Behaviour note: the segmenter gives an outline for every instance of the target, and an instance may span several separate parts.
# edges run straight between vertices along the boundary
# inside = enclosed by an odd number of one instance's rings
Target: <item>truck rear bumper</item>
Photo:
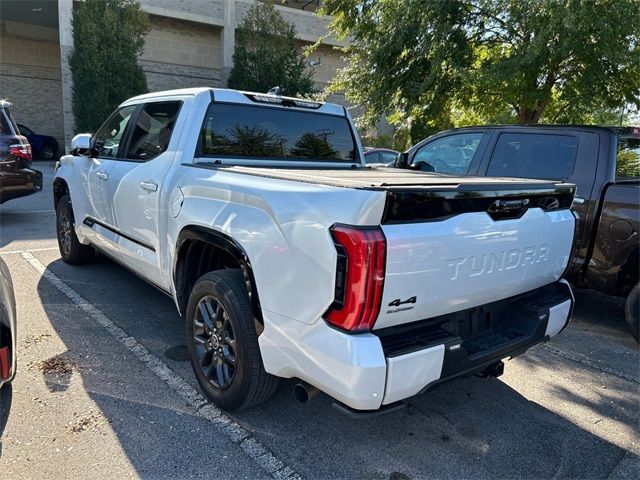
[[[391,327],[363,334],[347,334],[331,327],[321,320],[309,325],[265,311],[265,328],[259,339],[264,365],[269,373],[286,378],[297,377],[313,385],[352,409],[372,411],[423,392],[437,384],[456,377],[477,373],[503,358],[515,356],[559,333],[566,325],[570,317],[574,301],[568,282],[560,281],[532,291],[490,304],[405,325]]]

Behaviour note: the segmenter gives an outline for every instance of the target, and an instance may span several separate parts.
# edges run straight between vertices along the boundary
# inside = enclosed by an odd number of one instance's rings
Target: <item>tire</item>
[[[221,408],[229,411],[245,409],[259,404],[269,399],[276,390],[279,379],[267,373],[264,368],[259,348],[255,322],[242,273],[237,268],[211,272],[204,275],[195,283],[189,298],[185,319],[185,331],[192,367],[202,390],[210,401]]]
[[[630,292],[625,305],[625,318],[628,324],[632,334],[636,341],[640,343],[640,283],[638,283]]]
[[[71,202],[68,195],[64,195],[58,202],[56,206],[56,230],[59,249],[61,257],[66,263],[74,265],[86,263],[94,259],[95,253],[95,249],[89,245],[84,245],[80,243],[75,232],[75,222]]]
[[[40,159],[50,161],[55,159],[55,155],[56,153],[54,149],[51,145],[45,145],[41,151],[40,154]]]

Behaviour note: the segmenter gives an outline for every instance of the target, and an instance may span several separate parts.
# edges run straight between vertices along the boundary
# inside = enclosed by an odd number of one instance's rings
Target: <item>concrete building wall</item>
[[[145,49],[139,60],[147,78],[148,87],[150,92],[162,90],[199,86],[220,86],[220,29],[213,26],[155,16],[151,16],[151,29],[145,40]]]
[[[178,18],[206,24],[217,24],[222,25],[224,14],[224,0],[138,0],[144,10],[151,14],[174,18]]]
[[[345,62],[342,58],[342,53],[329,45],[321,45],[307,58],[308,62],[320,62],[320,64],[316,66],[310,67],[313,72],[313,77],[316,82],[324,86],[330,83],[334,77],[337,70],[344,66]],[[302,44],[303,48],[311,44]]]
[[[57,29],[3,20],[0,24],[0,97],[6,98],[14,104],[12,113],[18,123],[24,124],[32,128],[38,133],[55,136],[62,146],[64,139],[64,128],[62,120],[62,92],[60,68],[60,49],[57,41],[58,35]]]
[[[284,19],[294,24],[299,39],[308,42],[315,42],[319,38],[327,34],[327,26],[331,17],[317,15],[313,12],[281,5],[278,1],[274,2],[275,7],[280,13]],[[246,12],[255,2],[254,0],[236,0],[236,23],[240,24]],[[331,38],[327,38],[327,43],[336,44],[341,43]]]

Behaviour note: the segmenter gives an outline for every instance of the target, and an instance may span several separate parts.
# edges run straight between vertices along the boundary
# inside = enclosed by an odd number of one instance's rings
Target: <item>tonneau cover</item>
[[[212,168],[230,172],[286,180],[348,188],[386,190],[414,188],[427,189],[436,187],[440,192],[444,189],[457,189],[461,186],[478,190],[491,189],[509,190],[516,189],[532,189],[555,188],[560,182],[542,180],[469,176],[458,176],[384,167],[366,167],[354,169],[315,169],[301,168],[295,169],[250,167],[240,166],[216,166]]]

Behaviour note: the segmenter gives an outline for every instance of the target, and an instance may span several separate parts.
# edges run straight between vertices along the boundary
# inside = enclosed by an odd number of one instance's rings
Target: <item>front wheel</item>
[[[625,318],[628,324],[632,334],[636,341],[640,343],[640,283],[638,283],[630,292],[625,305]]]
[[[278,378],[267,373],[264,368],[260,352],[256,330],[256,323],[252,312],[244,278],[240,270],[229,269],[211,272],[204,275],[196,282],[190,295],[185,320],[187,343],[193,369],[199,383],[206,396],[216,405],[226,410],[238,410],[251,407],[269,399],[275,391],[278,383]]]
[[[93,259],[95,255],[95,251],[93,247],[89,245],[84,245],[80,243],[75,232],[75,222],[70,197],[65,194],[58,202],[56,206],[56,230],[58,243],[61,256],[66,263],[73,264],[79,264],[88,262]]]

